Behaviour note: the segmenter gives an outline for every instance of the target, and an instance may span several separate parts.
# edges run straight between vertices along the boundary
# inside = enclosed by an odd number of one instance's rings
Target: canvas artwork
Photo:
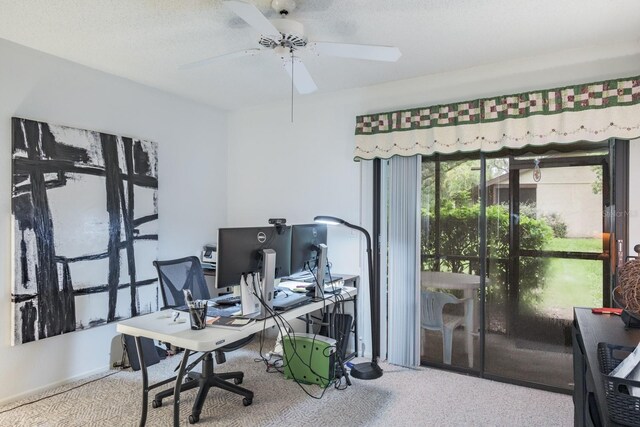
[[[158,310],[159,300],[157,277],[152,261],[157,258],[158,226],[157,194],[158,184],[157,144],[148,141],[17,118],[12,118],[13,179],[12,184],[12,248],[13,252],[12,299],[12,345],[21,344],[83,329]]]

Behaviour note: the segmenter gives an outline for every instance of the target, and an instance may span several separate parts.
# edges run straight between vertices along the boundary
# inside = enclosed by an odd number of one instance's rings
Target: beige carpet
[[[287,380],[280,373],[267,373],[262,362],[254,362],[258,349],[257,342],[243,349],[227,355],[227,363],[219,367],[221,371],[242,370],[246,373],[243,386],[255,392],[253,404],[247,408],[242,405],[242,398],[217,389],[210,393],[198,424],[204,426],[295,426],[308,425],[367,426],[532,426],[569,426],[573,424],[573,404],[570,396],[551,393],[425,368],[414,370],[383,364],[384,374],[382,378],[372,381],[353,380],[353,385],[344,391],[329,387],[321,400],[311,399],[293,381]],[[140,372],[112,371],[0,407],[0,426],[135,426],[139,423],[141,388]],[[147,426],[170,426],[172,421],[172,399],[166,399],[162,408],[153,409],[150,405]],[[174,356],[149,368],[151,380],[158,380],[169,375],[180,360]],[[196,391],[188,391],[181,396],[181,425],[189,425],[187,420]],[[322,391],[318,386],[308,386],[307,390],[318,397]],[[111,373],[107,378],[97,379]]]

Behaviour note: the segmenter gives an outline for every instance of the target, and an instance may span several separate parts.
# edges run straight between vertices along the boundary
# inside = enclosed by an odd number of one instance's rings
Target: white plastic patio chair
[[[453,332],[457,326],[461,324],[464,320],[464,316],[447,316],[446,321],[443,312],[445,304],[458,304],[465,303],[467,299],[460,299],[449,293],[430,291],[421,291],[421,327],[428,330],[441,331],[443,340],[443,363],[451,365],[452,346]]]

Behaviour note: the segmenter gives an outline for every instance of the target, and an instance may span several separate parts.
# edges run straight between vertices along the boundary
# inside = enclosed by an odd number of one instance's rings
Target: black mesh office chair
[[[201,265],[197,257],[188,257],[179,259],[164,261],[154,261],[153,263],[157,269],[164,306],[164,309],[185,305],[183,289],[189,289],[195,299],[209,299],[210,296]],[[199,390],[188,421],[192,424],[198,421],[205,400],[210,387],[217,387],[244,396],[243,403],[246,407],[252,403],[253,392],[239,386],[244,376],[243,372],[214,373],[212,352],[206,352],[187,367],[188,372],[185,381],[181,386],[181,391],[192,389],[197,387]],[[224,353],[238,349],[248,343],[254,337],[250,336],[245,339],[227,345],[215,351],[217,364],[224,363],[225,359]],[[162,399],[169,396],[173,396],[173,388],[157,393],[151,405],[156,408],[162,405]],[[194,372],[190,370],[202,360],[202,372]],[[233,379],[234,383],[227,381]]]

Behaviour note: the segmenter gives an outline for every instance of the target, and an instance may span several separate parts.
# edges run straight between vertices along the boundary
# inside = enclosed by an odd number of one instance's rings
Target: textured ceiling
[[[297,0],[298,7],[289,15],[304,24],[307,36],[310,40],[399,46],[403,55],[397,63],[390,63],[307,55],[302,58],[319,88],[319,93],[373,84],[585,47],[623,43],[640,43],[640,0]],[[276,56],[268,55],[224,59],[199,69],[181,70],[179,66],[201,59],[257,46],[258,34],[217,0],[0,0],[0,37],[81,64],[224,109],[234,109],[288,99],[292,85]],[[276,18],[268,0],[249,0],[271,18]]]

